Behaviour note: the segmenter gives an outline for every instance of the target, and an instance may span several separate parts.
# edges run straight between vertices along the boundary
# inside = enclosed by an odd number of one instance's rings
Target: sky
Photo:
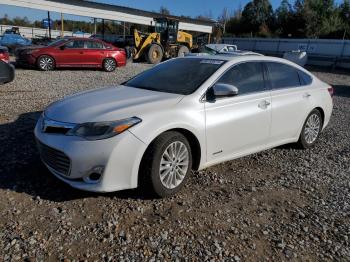
[[[224,7],[228,7],[230,10],[234,10],[241,6],[242,8],[250,1],[248,0],[176,0],[95,0],[95,2],[99,2],[130,7],[150,11],[159,11],[160,7],[163,6],[170,10],[173,15],[182,15],[194,17],[200,15],[208,15],[210,12],[215,20],[220,15]],[[41,20],[47,16],[46,12],[38,10],[21,8],[0,4],[0,18],[7,14],[12,18],[17,16],[22,17],[27,16],[31,20]],[[278,7],[281,2],[277,0],[270,0],[274,8]],[[55,13],[52,13],[52,19],[59,19],[59,14]],[[65,15],[66,19],[78,19],[77,17]]]
[[[240,7],[244,7],[250,0],[177,0],[95,0],[95,2],[99,2],[130,7],[150,11],[159,11],[160,7],[163,6],[170,10],[172,14],[180,16],[181,15],[194,17],[200,15],[205,15],[212,14],[213,18],[215,19],[221,14],[224,7],[226,7],[230,10],[234,10]],[[32,9],[19,8],[0,4],[0,18],[7,14],[12,18],[17,16],[22,17],[27,16],[31,20],[41,20],[47,16],[46,12]],[[270,0],[273,8],[277,8],[280,4],[281,0]],[[83,19],[78,17],[66,15],[64,19],[69,19],[78,20]],[[53,19],[59,19],[60,15],[56,13],[52,13],[51,15]],[[288,2],[292,3],[295,1],[291,0]],[[338,0],[335,2],[339,2],[342,0]]]

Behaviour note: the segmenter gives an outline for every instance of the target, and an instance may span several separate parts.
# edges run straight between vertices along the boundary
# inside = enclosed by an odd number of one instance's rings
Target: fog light
[[[89,175],[89,179],[92,181],[97,181],[101,178],[101,174],[95,173],[93,173]]]
[[[87,183],[94,184],[99,182],[102,176],[104,171],[104,167],[102,166],[96,166],[88,172],[87,171],[87,175],[82,179]]]

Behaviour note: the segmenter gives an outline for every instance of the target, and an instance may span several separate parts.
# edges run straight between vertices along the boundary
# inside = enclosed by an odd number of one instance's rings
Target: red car
[[[18,65],[31,66],[36,66],[39,70],[48,71],[61,67],[76,67],[101,68],[108,72],[114,71],[117,67],[126,65],[126,54],[124,49],[121,49],[97,39],[75,38],[65,38],[63,39],[59,39],[44,47],[35,47],[35,46],[28,48],[20,49],[16,51],[16,62]]]

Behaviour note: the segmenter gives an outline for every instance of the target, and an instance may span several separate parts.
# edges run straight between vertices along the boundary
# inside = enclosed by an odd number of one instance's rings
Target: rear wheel
[[[190,52],[189,48],[186,46],[180,46],[179,50],[178,51],[178,57],[183,57]]]
[[[147,62],[151,64],[157,64],[161,62],[163,58],[163,52],[162,48],[158,45],[156,44],[152,44],[149,49],[146,56]]]
[[[319,110],[315,109],[308,115],[308,116],[303,126],[298,143],[297,143],[299,147],[306,149],[312,147],[317,141],[321,132],[323,124],[323,121],[322,116]]]
[[[41,55],[37,61],[37,65],[40,70],[45,71],[51,71],[55,69],[55,61],[51,56],[43,55],[42,57]]]
[[[116,69],[117,65],[116,61],[114,60],[116,59],[110,58],[106,58],[103,62],[103,67],[104,71],[108,72],[112,72]]]
[[[178,192],[182,187],[189,176],[192,165],[192,155],[190,146],[188,141],[181,133],[170,131],[159,136],[148,148],[143,159],[140,170],[141,171],[140,175],[141,183],[148,192],[159,197],[168,197]]]

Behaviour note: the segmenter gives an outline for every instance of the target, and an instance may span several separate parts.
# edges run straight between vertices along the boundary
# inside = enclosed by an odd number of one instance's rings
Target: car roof
[[[265,56],[258,54],[256,54],[252,53],[254,54],[244,55],[224,55],[220,54],[216,55],[198,56],[185,56],[184,59],[192,59],[213,60],[221,60],[230,62],[235,63],[239,62],[252,61],[265,61],[278,62],[291,65],[295,67],[299,68],[305,71],[305,69],[304,69],[298,65],[288,60],[281,58],[269,56]]]
[[[238,47],[236,45],[232,44],[208,44],[205,46],[210,47],[222,48],[228,46],[233,46]]]

